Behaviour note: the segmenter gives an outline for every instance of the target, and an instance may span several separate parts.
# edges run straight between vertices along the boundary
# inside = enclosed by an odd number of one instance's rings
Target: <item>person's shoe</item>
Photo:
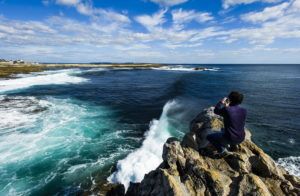
[[[226,150],[228,149],[225,149],[221,152],[216,152],[214,155],[214,157],[219,159],[222,158],[223,158],[229,155],[230,153]]]

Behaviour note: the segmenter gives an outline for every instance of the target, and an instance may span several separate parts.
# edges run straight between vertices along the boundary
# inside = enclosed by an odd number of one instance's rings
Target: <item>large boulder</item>
[[[131,183],[126,193],[127,196],[142,195],[176,195],[180,196],[189,195],[193,196],[228,195],[260,195],[265,196],[274,195],[278,196],[283,195],[300,195],[300,179],[287,173],[284,169],[277,165],[271,157],[266,154],[256,145],[251,140],[251,136],[248,130],[246,140],[242,143],[232,152],[226,157],[217,159],[210,155],[211,148],[205,148],[208,143],[206,139],[206,135],[223,127],[222,119],[213,113],[213,107],[205,110],[194,119],[191,124],[191,131],[187,133],[181,142],[174,138],[169,138],[165,143],[162,156],[163,161],[159,167],[146,175],[141,183]]]

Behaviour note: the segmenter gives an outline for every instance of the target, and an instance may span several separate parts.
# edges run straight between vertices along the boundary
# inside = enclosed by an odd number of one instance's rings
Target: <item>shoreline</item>
[[[13,76],[11,75],[20,74],[28,74],[34,72],[40,72],[48,69],[63,68],[158,68],[166,65],[158,64],[152,64],[148,63],[142,64],[112,64],[33,64],[29,63],[23,64],[17,63],[19,64],[12,64],[4,62],[0,62],[0,78],[10,78]]]

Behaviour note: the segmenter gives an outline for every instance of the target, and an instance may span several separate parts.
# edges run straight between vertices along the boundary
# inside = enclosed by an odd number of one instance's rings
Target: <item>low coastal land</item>
[[[44,70],[55,69],[62,68],[60,69],[75,68],[156,68],[164,66],[165,65],[160,64],[144,63],[137,64],[133,63],[115,64],[96,64],[98,63],[92,64],[47,64],[25,63],[18,63],[0,62],[0,78],[9,78],[16,74],[26,74],[34,72],[39,72]]]

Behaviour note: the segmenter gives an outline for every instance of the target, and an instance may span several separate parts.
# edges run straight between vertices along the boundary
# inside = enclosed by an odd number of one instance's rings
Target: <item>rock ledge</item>
[[[146,175],[141,183],[131,183],[125,195],[131,196],[140,195],[176,195],[180,196],[191,195],[203,195],[207,196],[214,195],[261,195],[265,196],[272,195],[300,195],[300,178],[290,175],[281,167],[276,165],[274,161],[257,146],[251,141],[251,136],[248,130],[246,140],[227,156],[220,159],[216,159],[209,155],[212,150],[208,148],[200,149],[207,145],[206,136],[212,130],[218,130],[223,126],[222,119],[213,113],[213,108],[208,108],[201,113],[191,122],[191,131],[185,135],[181,143],[175,138],[169,138],[165,143],[162,156],[163,161],[159,167]],[[121,195],[120,191],[113,190],[107,195],[112,195],[117,192]]]

